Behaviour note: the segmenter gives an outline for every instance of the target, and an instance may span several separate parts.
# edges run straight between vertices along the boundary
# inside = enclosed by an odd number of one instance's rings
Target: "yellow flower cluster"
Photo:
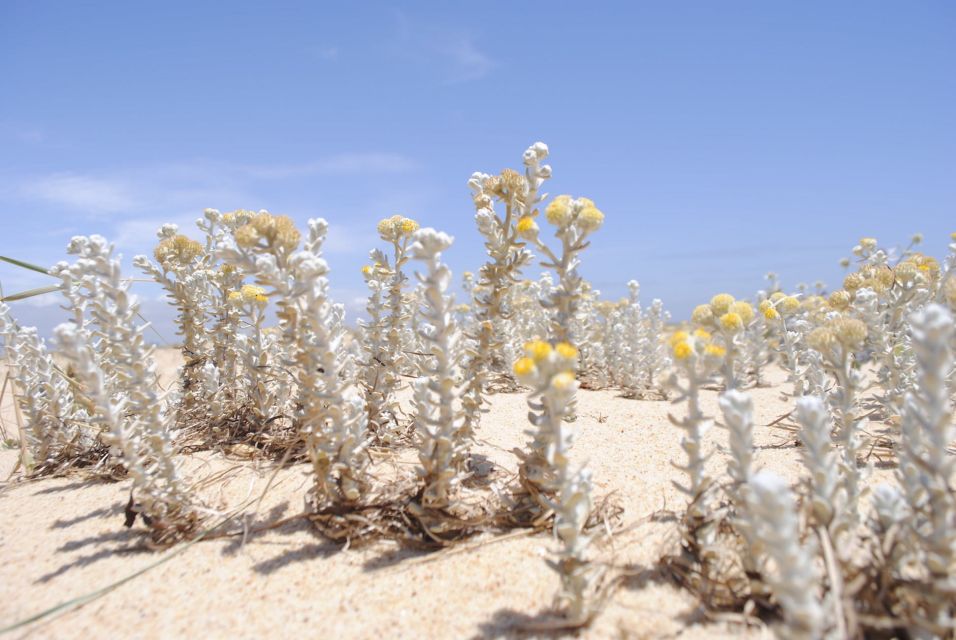
[[[242,286],[239,290],[230,292],[228,298],[232,302],[250,304],[254,303],[260,306],[265,306],[268,300],[265,290],[261,287],[255,285],[247,284]]]
[[[290,252],[296,249],[302,236],[289,216],[275,216],[265,211],[261,211],[250,218],[249,222],[235,229],[234,235],[236,242],[240,247],[249,248],[256,246],[261,240],[265,240],[267,247],[279,251]]]
[[[851,295],[846,290],[837,290],[830,295],[828,299],[828,306],[832,309],[838,311],[846,311],[849,307],[852,301]]]
[[[602,226],[604,219],[604,214],[597,208],[592,200],[585,198],[574,199],[568,195],[561,195],[554,198],[545,209],[545,217],[549,223],[560,228],[567,226],[572,223],[577,223],[581,230],[588,233],[595,231]]]
[[[154,256],[161,265],[166,267],[172,264],[186,265],[190,263],[202,253],[203,249],[200,243],[183,235],[176,235],[161,241],[154,250]]]
[[[505,199],[511,196],[524,193],[527,184],[525,176],[518,172],[512,169],[507,168],[501,171],[500,175],[487,177],[482,184],[483,191],[491,194],[499,199]]]
[[[225,213],[222,216],[222,221],[225,225],[230,226],[249,220],[255,216],[255,212],[242,209],[238,209],[234,211]]]
[[[692,312],[691,319],[694,324],[702,326],[717,326],[725,331],[735,333],[745,328],[754,318],[755,312],[751,304],[744,301],[738,301],[731,295],[727,293],[721,293],[713,296],[709,304],[698,305]]]
[[[885,265],[864,265],[859,271],[847,275],[844,279],[843,287],[852,297],[856,291],[862,288],[870,289],[879,294],[883,294],[888,291],[896,279],[893,269]]]
[[[899,279],[899,269],[905,265],[912,265],[918,277],[922,278],[928,283],[934,282],[939,277],[940,271],[940,266],[938,261],[934,258],[930,256],[926,256],[920,253],[915,253],[897,265],[896,269],[897,273],[897,279]]]
[[[829,321],[826,325],[814,329],[807,337],[807,345],[825,355],[831,355],[836,345],[841,345],[848,351],[858,350],[864,345],[867,335],[867,327],[860,319],[844,316],[839,316]]]
[[[720,316],[720,325],[722,329],[730,333],[734,333],[738,332],[744,328],[744,321],[738,313],[730,311]]]
[[[710,306],[712,313],[715,317],[719,317],[727,313],[735,302],[735,298],[731,295],[726,293],[721,293],[714,296],[713,297],[710,302]]]
[[[699,325],[708,326],[712,324],[714,319],[714,315],[709,304],[702,304],[695,307],[691,315],[692,322]]]
[[[571,387],[575,381],[574,368],[579,352],[573,345],[563,342],[554,345],[542,340],[533,340],[524,345],[525,355],[517,360],[513,366],[513,370],[519,381],[534,386],[536,382],[541,382],[546,380],[547,384],[559,390],[565,390]]]
[[[759,302],[758,309],[766,320],[772,321],[781,318],[780,314],[775,307],[773,302],[768,299]]]
[[[723,358],[726,354],[726,349],[722,346],[713,342],[711,334],[703,329],[697,329],[692,333],[682,330],[675,331],[667,340],[676,361],[687,361],[695,354],[702,354],[712,362]]]
[[[386,241],[391,242],[410,237],[413,233],[419,229],[419,224],[415,221],[409,218],[399,215],[395,215],[381,220],[377,225],[377,230],[381,238]]]

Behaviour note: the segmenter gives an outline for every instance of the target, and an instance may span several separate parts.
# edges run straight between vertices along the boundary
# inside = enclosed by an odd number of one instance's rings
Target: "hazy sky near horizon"
[[[358,270],[377,241],[373,224],[382,217],[401,212],[457,237],[447,257],[456,274],[479,267],[484,256],[466,183],[471,173],[520,166],[521,151],[537,139],[549,143],[554,174],[548,192],[591,196],[608,217],[583,258],[582,272],[608,297],[621,297],[632,277],[641,281],[643,298],[661,297],[677,318],[721,289],[745,297],[763,285],[766,271],[778,272],[786,287],[819,279],[839,283],[839,261],[863,234],[903,245],[915,231],[926,234],[925,251],[941,257],[956,222],[956,4],[949,2],[775,2],[755,1],[446,3],[186,2],[7,2],[0,3],[0,253],[47,266],[61,259],[72,235],[98,233],[112,239],[126,258],[150,251],[160,223],[176,222],[189,234],[204,207],[264,209],[296,218],[325,217],[332,228],[327,248],[335,297],[357,311],[366,293]],[[46,331],[61,319],[52,296],[13,304],[17,317]],[[0,281],[6,294],[49,283],[43,276],[0,264]],[[172,315],[156,289],[141,287],[145,313],[170,337]]]

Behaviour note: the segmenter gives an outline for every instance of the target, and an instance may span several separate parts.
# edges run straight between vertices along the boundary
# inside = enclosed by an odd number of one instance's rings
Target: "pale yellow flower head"
[[[794,296],[783,296],[777,305],[778,310],[784,315],[788,315],[797,312],[800,308],[800,302],[798,298]]]
[[[268,299],[263,288],[255,285],[248,284],[241,286],[240,294],[244,302],[249,303],[254,303],[262,305],[267,304]]]
[[[561,342],[556,345],[555,348],[556,353],[563,359],[571,361],[575,360],[578,356],[578,349],[566,342]]]
[[[714,322],[714,315],[710,305],[699,305],[692,310],[691,319],[695,324],[708,326]]]
[[[586,232],[592,232],[600,228],[604,220],[604,214],[592,204],[581,209],[577,218],[578,226]]]
[[[846,290],[837,290],[830,295],[828,302],[829,307],[837,311],[844,311],[849,308],[852,300],[851,295]]]
[[[840,316],[831,322],[832,331],[837,340],[850,350],[855,350],[862,347],[867,337],[867,328],[864,322],[858,319],[844,316]]]
[[[668,340],[668,344],[673,348],[678,343],[687,341],[690,336],[687,331],[682,330],[678,330],[671,335]]]
[[[549,343],[542,340],[536,340],[528,342],[524,345],[524,349],[527,356],[533,359],[534,363],[540,363],[547,359],[553,351],[552,347]]]
[[[704,329],[698,328],[693,332],[693,336],[699,341],[705,342],[710,341],[712,337],[710,333]]]
[[[551,382],[552,387],[560,391],[564,391],[572,388],[575,383],[575,375],[569,371],[563,371],[552,377]]]
[[[559,227],[566,225],[571,219],[572,212],[571,208],[572,200],[569,195],[561,195],[554,198],[547,206],[545,210],[545,217],[549,223]]]
[[[525,379],[532,375],[536,368],[534,361],[529,357],[521,357],[514,363],[513,370],[515,374],[520,380]]]
[[[743,321],[744,325],[748,325],[753,320],[755,313],[752,306],[748,302],[738,301],[731,305],[730,310],[738,315]]]
[[[817,327],[808,334],[807,339],[807,343],[809,347],[825,355],[829,354],[837,343],[836,337],[833,331],[830,327]]]
[[[275,216],[265,211],[260,211],[251,217],[249,222],[237,228],[233,233],[239,247],[248,248],[258,245],[259,241],[264,239],[268,247],[282,252],[291,252],[298,246],[301,236],[292,219],[285,215]]]
[[[734,303],[735,299],[732,295],[725,293],[721,293],[716,295],[711,299],[710,304],[711,310],[714,316],[718,317],[726,314]]]
[[[203,246],[197,241],[191,239],[183,235],[174,235],[176,236],[166,238],[159,243],[154,251],[154,256],[159,263],[165,267],[175,264],[182,265],[188,265],[203,252]]]
[[[381,238],[386,241],[393,242],[410,237],[413,233],[419,229],[419,224],[412,219],[399,215],[394,215],[379,222],[376,228]]]
[[[726,349],[719,345],[711,343],[706,346],[704,350],[705,355],[712,358],[723,358],[726,354]]]
[[[897,264],[894,270],[896,281],[902,285],[907,286],[915,282],[919,274],[919,271],[917,265],[909,261],[905,261]]]
[[[688,342],[685,340],[672,345],[673,354],[675,359],[682,361],[686,360],[693,355],[693,349]]]
[[[528,215],[522,217],[517,221],[516,229],[519,236],[525,239],[530,240],[537,236],[539,228],[533,217]]]
[[[864,277],[858,273],[850,273],[844,279],[844,289],[850,292],[854,292],[862,286],[864,279]]]
[[[778,319],[781,317],[779,312],[772,305],[765,307],[762,312],[765,319],[769,321],[773,321]]]
[[[260,236],[257,230],[250,224],[245,224],[236,229],[234,233],[235,240],[238,246],[244,248],[249,248],[255,246],[258,242]]]
[[[735,333],[743,329],[744,323],[740,315],[732,311],[730,311],[720,316],[719,322],[722,329],[730,333]]]

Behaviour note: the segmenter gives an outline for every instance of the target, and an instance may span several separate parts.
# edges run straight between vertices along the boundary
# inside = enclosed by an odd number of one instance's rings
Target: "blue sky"
[[[265,209],[300,220],[323,215],[332,225],[328,253],[336,298],[355,309],[365,292],[358,270],[376,241],[374,222],[400,212],[457,236],[448,258],[456,273],[477,269],[483,258],[466,182],[471,173],[519,165],[523,148],[540,139],[550,144],[554,173],[549,192],[590,196],[608,216],[583,261],[583,272],[609,297],[623,296],[630,278],[641,280],[645,298],[661,297],[678,318],[721,289],[744,297],[762,285],[765,271],[777,271],[788,288],[800,281],[839,281],[838,261],[863,234],[893,245],[923,231],[928,252],[942,257],[949,232],[956,228],[956,5],[949,2],[627,2],[580,5],[557,2],[483,3],[9,2],[0,5],[0,253],[43,264],[61,260],[70,235],[96,232],[113,239],[126,258],[149,251],[159,224],[177,221],[187,232],[205,207]],[[51,298],[15,304],[20,319],[47,329],[58,321]],[[0,265],[0,281],[7,293],[47,283],[42,277]],[[145,313],[170,335],[169,318],[154,289],[142,288]]]

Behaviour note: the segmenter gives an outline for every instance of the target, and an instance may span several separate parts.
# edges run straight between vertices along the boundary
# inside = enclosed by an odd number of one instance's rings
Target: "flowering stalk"
[[[860,421],[857,417],[857,394],[863,384],[863,374],[853,366],[853,352],[864,345],[867,333],[866,325],[859,319],[839,315],[832,318],[823,326],[817,327],[807,337],[807,344],[822,355],[827,369],[834,378],[836,383],[830,394],[833,412],[837,420],[836,439],[841,446],[843,471],[847,490],[847,511],[857,519],[859,500],[864,492],[863,475],[858,467],[858,458],[863,447],[863,442],[859,432]]]
[[[319,509],[326,503],[354,502],[359,499],[366,483],[364,475],[365,458],[361,455],[366,445],[366,416],[362,408],[362,402],[345,373],[351,369],[347,350],[343,343],[345,337],[334,306],[328,298],[328,266],[320,254],[327,232],[327,223],[321,219],[309,220],[309,232],[302,250],[296,251],[302,236],[289,218],[261,212],[234,232],[234,243],[225,243],[217,249],[222,258],[254,276],[259,284],[272,289],[266,295],[277,299],[278,313],[290,351],[290,365],[294,367],[296,384],[296,424],[313,468],[312,506]]]
[[[462,416],[460,396],[458,363],[461,355],[460,335],[452,314],[454,300],[446,294],[451,278],[451,271],[441,260],[441,254],[451,246],[454,238],[429,228],[419,230],[413,235],[414,243],[410,249],[411,258],[425,263],[426,273],[417,275],[423,289],[423,302],[417,311],[421,321],[419,332],[429,357],[423,358],[415,392],[416,422],[420,439],[419,446],[420,474],[423,480],[422,506],[443,510],[448,507],[459,482],[469,441],[462,434]]]
[[[70,252],[81,256],[72,268],[78,280],[94,280],[101,297],[90,301],[92,314],[107,345],[108,358],[103,361],[109,369],[97,364],[90,345],[76,328],[69,324],[59,325],[56,334],[63,350],[75,363],[78,377],[87,389],[95,407],[94,421],[109,433],[108,442],[133,477],[133,489],[138,509],[158,540],[186,535],[193,530],[199,518],[197,510],[180,477],[168,429],[163,419],[163,405],[156,392],[154,364],[143,337],[145,326],[137,324],[139,304],[129,292],[130,281],[122,279],[119,260],[112,256],[112,247],[100,236],[72,238]],[[107,377],[116,380],[112,388],[106,383]]]
[[[502,352],[504,341],[500,325],[513,315],[507,298],[523,267],[530,263],[532,256],[522,239],[534,224],[541,185],[551,174],[550,166],[540,163],[548,156],[548,147],[539,141],[524,152],[525,175],[506,168],[498,177],[476,172],[469,181],[477,211],[475,218],[479,231],[485,239],[485,247],[490,260],[480,268],[478,281],[473,289],[474,313],[474,330],[467,335],[470,341],[465,367],[464,434],[472,438],[478,425],[489,375],[496,371],[507,374],[495,359]],[[494,208],[495,199],[505,205],[503,218]]]
[[[738,380],[735,368],[735,364],[739,350],[738,338],[753,320],[755,315],[754,311],[749,303],[735,300],[730,294],[722,293],[714,296],[709,305],[700,305],[693,310],[692,317],[693,322],[702,328],[708,329],[716,332],[721,339],[726,354],[721,365],[725,389],[732,389],[738,386]]]
[[[203,416],[208,411],[212,390],[205,387],[202,369],[209,354],[209,340],[206,324],[206,310],[209,305],[210,287],[204,263],[209,260],[200,243],[178,233],[176,225],[168,224],[162,226],[157,235],[161,240],[153,252],[158,266],[142,255],[134,257],[133,264],[165,288],[179,312],[177,333],[182,337],[182,351],[185,362],[181,372],[181,401],[179,422]]]
[[[719,368],[727,352],[723,347],[711,341],[711,335],[699,328],[693,334],[683,331],[674,332],[669,341],[677,370],[687,379],[686,385],[682,385],[676,372],[672,376],[669,385],[679,393],[674,402],[687,401],[687,415],[680,420],[669,414],[670,422],[686,432],[681,441],[681,446],[687,456],[687,465],[675,465],[687,474],[689,483],[686,487],[674,482],[675,487],[688,498],[688,506],[684,521],[685,528],[683,533],[686,545],[694,557],[703,557],[706,563],[709,556],[707,550],[714,542],[716,531],[710,519],[711,505],[709,492],[714,480],[705,470],[705,463],[710,454],[704,454],[703,437],[714,423],[705,417],[700,406],[700,388],[709,381],[714,371]],[[746,465],[741,460],[740,473],[744,473]]]
[[[574,374],[579,351],[568,343],[559,343],[553,347],[545,341],[534,341],[525,346],[525,356],[515,362],[514,372],[520,382],[532,389],[528,397],[529,419],[535,428],[529,454],[522,463],[520,474],[533,496],[546,511],[538,518],[543,520],[550,511],[555,513],[554,532],[564,545],[555,568],[561,573],[563,586],[561,600],[566,604],[568,616],[577,621],[586,616],[585,594],[589,581],[589,571],[585,555],[588,538],[583,532],[591,507],[590,488],[590,474],[586,469],[572,470],[568,455],[574,436],[565,418],[572,409],[577,384]]]
[[[235,339],[236,350],[242,366],[243,390],[251,404],[254,415],[254,424],[263,425],[270,416],[276,401],[275,394],[270,391],[269,377],[264,372],[269,368],[272,349],[264,331],[265,313],[268,303],[268,297],[264,288],[248,284],[229,293],[227,300],[234,310],[234,314],[240,318],[246,318],[251,331],[251,335],[237,335]]]
[[[408,260],[408,248],[411,237],[420,225],[413,220],[397,215],[380,221],[377,227],[380,237],[393,246],[392,264],[381,249],[372,250],[371,257],[376,275],[383,277],[383,282],[372,288],[372,295],[376,298],[374,312],[371,299],[369,305],[370,314],[376,325],[372,331],[367,326],[365,334],[367,339],[364,345],[368,359],[363,387],[370,430],[380,442],[391,442],[397,435],[397,419],[395,415],[395,395],[400,383],[400,368],[404,360],[403,347],[403,335],[410,316],[409,311],[410,306],[403,290],[407,278],[402,269]]]
[[[64,465],[74,464],[95,459],[103,454],[94,433],[85,427],[88,417],[75,398],[70,382],[58,369],[36,329],[19,327],[11,316],[7,305],[0,301],[0,337],[5,345],[12,378],[20,390],[14,397],[25,419],[25,428],[21,445],[21,463],[28,474],[53,471]]]

